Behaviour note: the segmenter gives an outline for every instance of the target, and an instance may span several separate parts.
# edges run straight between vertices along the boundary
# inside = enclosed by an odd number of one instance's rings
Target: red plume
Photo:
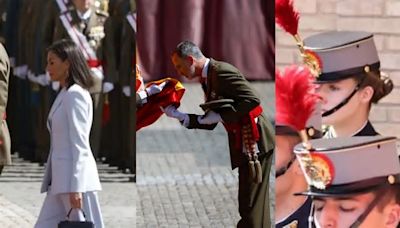
[[[294,36],[298,33],[299,13],[294,9],[293,4],[293,0],[276,0],[275,7],[275,20],[278,25],[287,32]]]
[[[315,93],[315,85],[311,82],[314,80],[312,75],[308,68],[303,66],[292,65],[292,66],[286,68],[282,75],[277,69],[276,73],[276,122],[290,127],[299,131],[305,129],[307,120],[309,119],[313,112],[316,104],[319,98]]]

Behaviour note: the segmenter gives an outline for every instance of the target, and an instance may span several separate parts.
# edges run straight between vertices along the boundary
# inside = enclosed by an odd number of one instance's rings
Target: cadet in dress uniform
[[[136,146],[135,142],[136,132],[136,110],[135,101],[133,95],[135,88],[136,45],[136,6],[135,1],[127,1],[130,6],[130,12],[124,12],[122,20],[121,37],[121,43],[119,55],[119,82],[121,89],[120,107],[126,111],[120,113],[121,117],[120,126],[122,145],[122,157],[124,162],[122,166],[130,169],[132,173],[135,173],[136,161]],[[128,123],[128,127],[126,127],[126,123]],[[123,7],[124,10],[127,7]]]
[[[203,107],[207,113],[203,116],[181,113],[173,106],[166,107],[164,111],[166,115],[180,120],[184,126],[190,129],[204,129],[211,130],[215,128],[218,122],[223,122],[227,130],[229,143],[232,169],[239,168],[239,211],[241,218],[236,226],[245,228],[256,227],[271,227],[268,190],[269,182],[269,176],[275,143],[273,136],[274,132],[272,126],[262,112],[259,99],[254,90],[239,70],[230,64],[205,57],[197,46],[191,42],[185,40],[178,45],[172,56],[172,61],[178,73],[190,79],[195,78],[203,79],[203,87],[208,105]]]
[[[39,85],[39,99],[40,105],[37,117],[37,128],[36,151],[35,155],[37,160],[38,160],[42,163],[46,161],[50,147],[50,138],[46,126],[48,113],[49,113],[51,105],[55,99],[58,89],[58,82],[51,83],[45,69],[46,69],[47,59],[47,52],[46,50],[53,42],[54,31],[56,22],[59,18],[60,14],[68,10],[74,8],[70,0],[44,0],[40,5],[40,10],[38,14],[39,17],[38,22],[40,24],[36,30],[35,55],[36,56],[34,64],[33,75],[36,76],[32,79]],[[43,15],[43,7],[47,13]]]
[[[396,228],[400,222],[400,165],[397,159],[396,138],[392,137],[372,136],[362,136],[358,137],[310,140],[312,150],[306,150],[304,144],[298,144],[295,148],[296,155],[308,184],[308,190],[298,194],[312,197],[315,223],[319,227],[355,228],[360,227],[387,227]]]
[[[383,97],[392,91],[393,85],[392,81],[384,74],[380,70],[380,62],[373,38],[373,34],[367,32],[353,31],[334,31],[314,35],[309,37],[304,40],[304,48],[309,53],[312,58],[317,60],[316,69],[319,73],[316,80],[319,85],[318,93],[322,98],[322,123],[331,126],[324,137],[342,137],[378,135],[368,119],[369,113],[372,103],[376,103]]]
[[[312,200],[308,197],[300,197],[293,194],[307,189],[307,183],[303,176],[300,166],[293,152],[294,146],[302,141],[298,132],[292,127],[290,122],[286,117],[288,106],[294,105],[287,102],[285,98],[290,97],[295,97],[294,91],[287,88],[291,88],[289,81],[298,87],[307,88],[307,95],[297,98],[303,102],[309,99],[308,94],[312,94],[315,89],[312,80],[308,80],[301,75],[306,75],[309,79],[313,77],[306,66],[298,66],[294,65],[285,69],[284,73],[276,75],[276,104],[277,112],[276,119],[275,136],[276,144],[275,173],[276,177],[275,184],[275,197],[276,201],[275,208],[275,228],[305,228],[309,226],[308,218],[311,212]],[[319,111],[318,98],[314,98],[315,104],[315,109],[306,122],[306,132],[309,138],[322,138],[321,123],[321,117]],[[295,110],[301,113],[302,110]],[[286,87],[285,90],[282,86]]]
[[[37,162],[44,163],[49,149],[49,139],[48,132],[46,128],[46,117],[43,108],[48,102],[45,97],[43,97],[42,87],[48,85],[48,79],[40,75],[43,70],[41,64],[43,55],[42,51],[44,50],[43,46],[42,37],[43,33],[40,31],[43,27],[43,9],[49,0],[33,0],[32,16],[30,19],[32,24],[26,32],[25,35],[29,41],[29,44],[26,49],[28,71],[27,74],[27,79],[31,89],[30,102],[30,109],[31,127],[33,131],[33,138],[35,143],[34,146],[32,159]]]
[[[121,74],[119,70],[121,51],[135,54],[134,50],[126,49],[125,50],[121,49],[124,42],[129,42],[129,40],[121,40],[123,21],[129,9],[129,1],[125,0],[114,0],[109,2],[109,16],[104,24],[105,30],[105,53],[107,61],[107,66],[105,70],[104,86],[105,100],[105,105],[108,105],[110,113],[108,122],[104,123],[104,130],[101,137],[103,139],[101,143],[102,154],[107,155],[107,160],[110,164],[118,166],[120,169],[124,170],[128,168],[125,164],[128,160],[122,155],[127,154],[126,149],[123,148],[123,138],[128,135],[126,123],[130,123],[122,115],[130,115],[128,104],[122,104],[123,95],[121,82],[123,77],[129,77],[131,74],[125,75]]]
[[[17,112],[19,113],[18,118],[18,139],[19,145],[16,149],[24,159],[34,160],[35,150],[35,139],[33,124],[34,116],[31,107],[32,92],[31,83],[27,78],[28,70],[28,63],[30,58],[33,58],[30,47],[34,44],[33,43],[28,34],[32,31],[32,27],[31,20],[33,16],[33,10],[35,1],[24,0],[22,3],[21,9],[19,14],[17,44],[18,46],[14,70],[14,75],[18,77],[16,85],[17,89],[17,93],[16,98],[18,107]]]
[[[94,85],[89,89],[93,99],[94,117],[90,140],[93,152],[96,156],[100,148],[100,142],[102,123],[102,108],[103,110],[102,94],[103,88],[102,88],[104,76],[103,68],[105,60],[104,58],[103,39],[105,35],[104,30],[104,25],[107,15],[100,11],[96,11],[92,1],[84,0],[74,0],[73,3],[76,9],[77,10],[70,10],[60,15],[60,17],[56,24],[54,40],[58,40],[64,38],[68,38],[74,41],[78,45],[80,46],[91,69],[94,80]]]
[[[0,133],[0,175],[5,165],[11,165],[11,155],[10,146],[11,148],[10,136],[7,125],[6,118],[6,111],[8,96],[8,86],[10,70],[10,64],[8,56],[4,47],[1,43],[0,46],[0,102],[0,116],[1,120]]]

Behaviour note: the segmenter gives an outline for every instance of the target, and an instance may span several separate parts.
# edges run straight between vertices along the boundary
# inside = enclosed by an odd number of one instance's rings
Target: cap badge
[[[317,79],[319,76],[322,72],[322,62],[319,56],[314,52],[310,50],[305,50],[303,54],[302,55],[304,64],[308,66],[313,76],[315,76]]]
[[[311,152],[309,153],[300,155],[300,161],[304,170],[306,174],[306,179],[310,186],[313,186],[319,189],[324,189],[331,184],[334,178],[334,168],[332,163],[326,155],[320,154],[316,154]]]

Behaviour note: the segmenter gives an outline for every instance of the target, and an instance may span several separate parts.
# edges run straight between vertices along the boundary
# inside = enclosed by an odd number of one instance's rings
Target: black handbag
[[[61,221],[58,225],[58,228],[93,228],[95,227],[93,222],[90,221],[69,221],[69,217],[71,212],[73,208],[71,208],[68,213],[65,221]],[[80,209],[82,212],[86,220],[86,216],[83,210]]]

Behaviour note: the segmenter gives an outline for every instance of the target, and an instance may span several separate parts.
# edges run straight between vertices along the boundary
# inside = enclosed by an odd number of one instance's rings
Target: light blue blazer
[[[88,91],[76,84],[67,89],[63,87],[53,104],[49,113],[47,124],[50,133],[51,141],[51,145],[41,189],[42,193],[48,191],[51,184],[51,189],[49,193],[54,194],[74,192],[80,192],[97,191],[101,190],[97,167],[90,147],[89,138],[93,116],[93,106],[91,97]]]

